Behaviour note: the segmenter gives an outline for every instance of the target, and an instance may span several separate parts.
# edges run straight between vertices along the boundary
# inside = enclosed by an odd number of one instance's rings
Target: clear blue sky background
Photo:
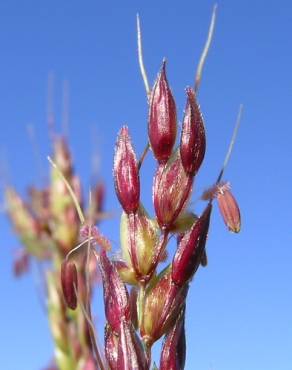
[[[292,370],[292,309],[291,166],[292,144],[291,113],[292,91],[292,1],[243,1],[219,0],[218,19],[214,41],[206,66],[200,93],[200,100],[206,123],[208,138],[207,155],[196,185],[194,199],[204,187],[212,184],[223,160],[240,102],[244,104],[242,125],[232,158],[225,177],[232,182],[233,190],[241,206],[243,225],[239,236],[227,233],[217,208],[214,213],[208,245],[209,267],[201,269],[193,282],[187,306],[187,369],[214,370]],[[107,209],[121,212],[112,186],[112,163],[114,142],[120,126],[128,122],[137,153],[141,153],[146,141],[146,126],[147,108],[144,89],[139,72],[136,53],[135,14],[139,12],[142,19],[145,59],[150,81],[154,81],[163,57],[167,57],[169,80],[177,100],[178,114],[181,119],[185,101],[184,87],[193,83],[197,62],[205,40],[213,2],[208,0],[188,1],[150,1],[138,2],[126,0],[119,2],[83,1],[10,1],[0,2],[0,139],[1,155],[9,164],[9,180],[22,194],[31,182],[42,185],[33,157],[33,151],[25,129],[28,124],[34,124],[41,151],[42,165],[47,168],[46,155],[50,153],[46,122],[47,75],[52,69],[56,76],[55,110],[59,127],[61,118],[61,89],[64,78],[70,82],[70,137],[77,169],[87,187],[92,170],[91,155],[98,152],[101,160],[100,173],[107,185]],[[0,370],[39,370],[49,362],[53,350],[47,323],[36,296],[31,275],[17,281],[11,277],[12,251],[19,245],[2,213],[0,219],[0,288],[1,294],[0,317]],[[151,211],[151,186],[154,161],[149,157],[142,172],[143,202]],[[103,230],[118,244],[118,217],[103,224]],[[98,301],[96,307],[103,310]]]

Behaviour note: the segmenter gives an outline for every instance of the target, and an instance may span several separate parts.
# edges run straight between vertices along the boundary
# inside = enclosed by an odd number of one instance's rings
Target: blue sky
[[[207,134],[207,154],[196,184],[194,198],[215,179],[223,160],[240,103],[244,104],[242,124],[225,179],[230,180],[241,208],[243,226],[240,235],[228,234],[216,208],[213,216],[208,246],[209,266],[199,271],[192,284],[187,307],[187,369],[216,370],[290,370],[292,361],[292,290],[291,185],[292,134],[291,123],[292,77],[292,5],[290,1],[225,1],[218,2],[218,18],[214,40],[205,69],[199,99],[205,119]],[[135,15],[140,12],[144,39],[144,55],[150,81],[154,81],[163,57],[167,58],[168,78],[177,101],[178,115],[181,121],[185,100],[184,88],[193,83],[196,66],[205,40],[213,3],[207,0],[174,2],[150,0],[146,2],[56,1],[11,1],[0,2],[0,150],[2,159],[8,163],[8,179],[23,195],[27,186],[33,182],[42,185],[33,156],[33,150],[27,134],[27,124],[34,124],[40,150],[43,169],[47,169],[46,157],[50,152],[46,122],[47,77],[50,70],[55,72],[55,110],[59,128],[62,109],[61,100],[62,80],[68,80],[70,85],[70,140],[77,168],[87,189],[92,171],[92,155],[97,152],[100,157],[100,174],[106,183],[107,191],[106,207],[119,213],[120,209],[113,190],[112,173],[113,148],[119,128],[126,122],[129,126],[137,152],[141,153],[146,142],[147,107],[144,88],[139,71],[136,52]],[[52,352],[52,345],[45,316],[39,304],[31,275],[16,281],[11,274],[12,254],[18,244],[4,215],[0,213],[0,286],[1,294],[0,317],[0,338],[1,370],[39,370],[49,362]],[[151,187],[154,165],[150,155],[142,172],[142,200],[151,212]],[[118,218],[103,223],[103,229],[118,246]],[[97,300],[97,310],[103,309]]]

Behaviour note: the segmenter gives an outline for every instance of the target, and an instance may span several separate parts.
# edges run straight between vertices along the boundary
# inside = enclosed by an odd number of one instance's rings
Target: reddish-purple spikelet
[[[130,308],[128,293],[126,288],[120,277],[118,272],[116,268],[112,262],[108,258],[105,251],[103,249],[99,256],[99,266],[101,273],[103,282],[105,311],[106,317],[108,322],[115,333],[119,333],[121,326],[121,321],[124,320],[129,321],[131,313]]]
[[[171,274],[171,270],[169,267],[165,269],[155,278],[153,286],[149,290],[146,295],[142,324],[140,331],[144,341],[149,347],[170,329],[176,319],[177,315],[180,311],[188,290],[188,286],[186,284],[183,288],[179,287],[172,282]]]
[[[165,67],[166,63],[164,60],[160,73],[159,73],[153,88],[150,101],[149,113],[148,132],[150,144],[154,154],[158,162],[166,162],[170,156],[176,139],[177,127],[176,107],[175,102],[167,81]]]
[[[222,191],[218,191],[217,198],[219,209],[225,223],[228,228],[231,232],[237,233],[240,231],[241,225],[241,219],[240,210],[236,200],[233,195],[229,189],[226,189]]]
[[[112,330],[110,326],[111,325],[106,324],[105,329],[104,342],[105,340],[105,355],[108,363],[110,367],[110,369],[115,369],[117,368],[118,348],[118,337]]]
[[[196,101],[194,89],[190,88],[186,88],[187,96],[187,102],[184,116],[181,136],[180,149],[181,158],[183,166],[186,172],[187,173],[193,176],[196,174],[199,169],[204,158],[206,147],[206,141],[204,125],[202,115],[199,106]]]
[[[174,325],[171,329],[166,335],[163,344],[160,360],[160,370],[183,370],[185,363],[186,347],[185,328],[184,324],[185,314],[185,308],[183,308]]]
[[[231,187],[229,182],[222,182],[217,184],[216,184],[210,188],[205,191],[204,192],[201,198],[204,200],[217,199],[220,212],[225,223],[228,228],[231,232],[238,233],[241,228],[241,219],[240,210],[237,202],[231,191],[230,192]]]
[[[121,325],[121,329],[119,337],[118,354],[117,365],[117,369],[122,370],[144,370],[148,369],[146,357],[145,353],[139,339],[134,331],[133,326],[122,319]]]
[[[119,134],[116,145],[114,160],[114,178],[116,194],[125,212],[129,214],[137,211],[139,205],[140,191],[140,185],[138,165],[136,157],[131,142],[127,126],[123,126]]]
[[[77,271],[75,263],[69,261],[65,259],[62,263],[61,268],[61,284],[64,298],[66,303],[68,307],[74,310],[77,306],[77,298],[78,280]]]
[[[193,181],[193,178],[185,173],[181,160],[179,152],[176,151],[165,165],[160,165],[157,170],[154,180],[153,187],[153,198],[154,206],[158,222],[161,227],[170,228],[186,204],[191,193]]]
[[[174,256],[172,264],[172,281],[179,286],[184,285],[193,276],[200,264],[202,259],[208,232],[209,226],[210,218],[212,207],[211,203],[209,203],[201,216],[194,224],[190,231],[188,231],[180,241],[178,248]]]

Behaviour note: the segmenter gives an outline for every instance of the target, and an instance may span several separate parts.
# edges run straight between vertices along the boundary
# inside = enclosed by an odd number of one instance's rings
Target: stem
[[[139,287],[139,293],[138,310],[138,314],[139,312],[138,319],[138,326],[141,328],[143,324],[143,317],[144,319],[143,313],[145,304],[146,292],[146,286],[144,281],[141,281]]]

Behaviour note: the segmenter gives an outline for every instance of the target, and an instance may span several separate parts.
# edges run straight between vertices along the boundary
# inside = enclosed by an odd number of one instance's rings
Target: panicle
[[[177,127],[176,107],[175,102],[167,81],[165,68],[166,62],[164,61],[160,72],[157,78],[152,91],[150,101],[149,116],[148,129],[149,141],[155,157],[158,162],[166,162],[170,156],[176,139]]]
[[[140,190],[140,185],[138,165],[135,153],[134,152],[127,127],[123,126],[120,132],[117,140],[114,161],[114,178],[116,194],[126,214],[135,213],[139,206]]]

